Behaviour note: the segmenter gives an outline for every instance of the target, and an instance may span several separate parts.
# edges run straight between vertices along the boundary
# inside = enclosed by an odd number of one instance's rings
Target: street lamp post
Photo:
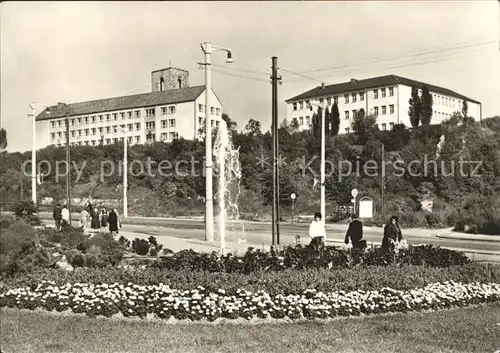
[[[30,106],[31,110],[32,126],[32,152],[31,161],[32,159],[31,168],[31,182],[32,200],[35,205],[37,202],[37,183],[36,176],[37,178],[36,171],[36,124],[35,126],[36,120],[36,107],[35,103],[31,103]]]
[[[227,52],[227,63],[233,63],[231,51],[228,49],[216,46],[208,42],[205,42],[200,45],[204,54],[204,63],[198,63],[205,67],[205,131],[206,167],[206,189],[205,202],[206,206],[205,215],[205,226],[206,230],[205,237],[206,241],[214,241],[213,197],[212,172],[212,142],[211,129],[210,102],[211,80],[211,74],[210,70],[211,62],[211,54],[216,51],[223,51]]]
[[[322,215],[322,220],[323,224],[325,223],[326,213],[325,188],[325,110],[327,106],[326,102],[320,102],[315,100],[310,102],[311,106],[315,106],[321,109],[321,158],[320,175],[321,191],[321,206],[320,211]]]

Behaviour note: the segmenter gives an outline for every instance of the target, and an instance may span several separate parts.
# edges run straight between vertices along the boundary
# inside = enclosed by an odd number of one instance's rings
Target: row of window
[[[99,134],[100,135],[112,133],[116,133],[121,132],[124,130],[131,131],[135,130],[138,131],[141,129],[141,123],[137,123],[133,124],[131,123],[129,124],[123,124],[119,126],[117,125],[104,127],[94,128],[89,128],[74,130],[70,131],[72,137],[85,135],[86,136]],[[52,139],[64,137],[66,135],[65,131],[54,132],[50,134]],[[174,121],[174,127],[175,125],[175,119],[170,119]],[[146,129],[148,125],[146,122]],[[120,130],[117,128],[120,127]]]
[[[364,101],[365,97],[364,92],[354,92],[350,94],[344,94],[344,103],[348,103],[352,102],[353,103],[357,102],[359,96],[359,101]],[[383,98],[387,96],[394,96],[394,87],[385,88],[377,89],[373,90],[374,99],[379,99],[379,94]],[[295,102],[292,104],[294,112],[296,110],[309,109],[310,105],[310,100]],[[334,103],[338,104],[338,96],[331,97],[327,97],[326,100],[327,105],[330,106],[332,103],[332,97]],[[325,100],[325,98],[320,98],[319,100],[322,104]]]
[[[386,115],[387,113],[387,106],[383,105],[385,106],[378,107],[374,107],[373,110],[375,116],[378,116],[381,112],[381,115]],[[390,105],[389,106],[389,114],[394,114],[395,110],[394,109],[394,105],[392,104]],[[346,110],[345,113],[345,118],[346,120],[350,118],[350,112]],[[353,111],[352,109],[352,117],[355,117],[358,111],[354,109]]]
[[[219,108],[211,107],[210,112],[211,116],[212,115],[220,116],[221,112],[221,109]],[[202,104],[198,104],[198,112],[202,113],[206,112],[205,111],[206,106]]]
[[[161,126],[162,128],[166,128],[170,127],[171,128],[176,126],[176,122],[175,119],[169,119],[167,120],[162,120],[161,122]]]
[[[433,100],[433,105],[438,105],[450,107],[456,109],[461,109],[462,107],[463,101],[461,100],[446,97],[435,94],[432,94]]]
[[[168,140],[172,140],[179,137],[177,132],[169,132],[167,133],[161,133],[160,136],[160,140],[164,141]]]
[[[386,123],[382,123],[381,125],[380,123],[380,130],[385,131],[387,130],[387,125]],[[350,133],[352,129],[350,128],[352,127],[346,127],[345,130],[346,133]],[[390,129],[392,130],[394,126],[394,122],[390,122],[389,125]]]
[[[198,117],[198,125],[200,126],[204,126],[205,122],[204,124],[205,119],[201,117]],[[214,124],[217,128],[219,125],[220,121],[218,120],[213,120],[212,118],[211,123],[211,127],[214,127]]]
[[[113,143],[118,143],[118,141],[122,142],[124,141],[124,137],[120,137],[122,138],[111,138],[99,140],[91,140],[81,141],[71,142],[71,145],[91,145],[95,146],[100,144],[107,145]],[[135,143],[140,143],[141,141],[141,137],[139,136],[133,136],[135,137],[129,136],[131,137],[127,137],[128,144],[129,143],[131,143],[135,141]],[[63,143],[54,143],[51,145],[60,147],[66,145]]]
[[[120,115],[121,120],[132,119],[135,115],[135,118],[140,118],[141,114],[140,110],[137,110],[133,112],[131,111],[118,113],[114,113],[94,115],[82,117],[72,118],[70,120],[70,126],[81,125],[79,124],[99,123],[112,121],[117,121]],[[56,120],[51,121],[51,128],[62,127],[66,127],[65,118],[62,119]]]

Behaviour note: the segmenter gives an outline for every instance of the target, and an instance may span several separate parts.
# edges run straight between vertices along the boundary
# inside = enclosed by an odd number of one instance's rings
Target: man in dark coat
[[[55,226],[57,230],[60,230],[61,228],[62,211],[61,207],[59,203],[56,203],[58,204],[54,207],[53,214],[53,218],[55,222]]]
[[[109,214],[107,219],[109,226],[109,230],[111,233],[113,235],[118,232],[118,216],[114,209],[112,209]]]
[[[361,222],[357,219],[357,215],[353,214],[351,217],[351,221],[348,228],[345,238],[345,244],[349,243],[350,238],[352,243],[353,248],[360,249],[364,249],[366,246],[366,240],[363,240],[363,227]]]

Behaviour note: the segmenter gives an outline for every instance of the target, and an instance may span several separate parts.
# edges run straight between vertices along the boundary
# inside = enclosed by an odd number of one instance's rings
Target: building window
[[[210,112],[211,115],[215,115],[215,108],[213,107],[211,107]]]
[[[119,126],[115,125],[111,128],[113,128],[113,133],[117,133],[118,129],[118,127]]]
[[[386,113],[386,106],[384,106],[386,105],[382,106],[382,115],[385,115]]]
[[[96,128],[92,128],[92,135],[96,135]]]
[[[304,103],[305,102],[301,101],[299,103],[299,110],[302,110],[304,107]]]
[[[346,133],[350,133],[350,128],[348,127],[346,128],[345,129]]]
[[[135,113],[136,118],[140,118],[141,114],[140,110],[136,110]]]
[[[364,101],[364,92],[359,92],[359,97],[360,101]]]
[[[71,136],[74,137],[75,137],[75,131],[73,131],[75,130],[71,131]]]
[[[96,117],[95,116],[91,116],[91,122],[94,123],[96,122]]]
[[[198,117],[198,121],[199,125],[202,125],[203,123],[203,118],[202,117]]]
[[[133,131],[133,124],[128,124],[127,127],[128,132],[129,131]]]
[[[334,96],[333,99],[334,97],[334,104],[338,104],[338,96]]]
[[[133,141],[133,137],[131,136],[129,137],[127,137],[127,139],[128,143],[132,143]]]
[[[122,112],[120,114],[122,120],[126,119],[125,118],[125,114],[126,113]]]
[[[345,111],[345,119],[348,120],[349,118],[349,111]]]
[[[121,124],[123,125],[120,125],[120,128],[123,130],[121,131],[125,130],[126,125],[125,124]]]
[[[169,114],[175,114],[176,112],[176,106],[170,106],[168,107],[169,111]]]
[[[176,123],[175,119],[169,119],[169,127],[175,127],[176,125]]]
[[[163,115],[167,115],[168,111],[167,107],[162,107],[161,110],[161,114]]]
[[[377,89],[373,91],[374,93],[374,98],[377,99],[378,99],[378,89]]]
[[[170,139],[174,139],[178,137],[178,134],[175,132],[170,132],[169,135]]]
[[[147,130],[154,129],[155,127],[155,122],[146,122],[146,128]]]
[[[52,121],[51,123],[51,127],[54,128],[55,128],[55,121]]]
[[[88,124],[88,117],[84,117],[84,124]]]
[[[81,118],[77,118],[77,124],[80,125],[81,123]],[[61,125],[61,121],[59,121],[59,127]]]
[[[389,96],[394,96],[394,89],[395,88],[391,87],[389,89]]]
[[[111,139],[106,139],[106,144],[109,144],[107,145],[111,144]]]
[[[150,117],[155,116],[155,109],[153,108],[148,108],[150,109],[146,109],[146,117]]]
[[[331,97],[327,97],[327,105],[330,106],[331,104]]]
[[[352,93],[351,95],[352,99],[352,102],[356,102],[357,100],[357,94],[356,93]]]
[[[141,126],[141,124],[140,123],[136,123],[135,126],[136,130],[140,130]]]
[[[386,97],[386,88],[382,88],[381,91],[381,95],[382,97]]]
[[[110,121],[110,114],[106,114],[106,121]]]
[[[297,109],[297,103],[293,103],[292,106],[293,111],[296,111]]]
[[[112,113],[113,119],[115,122],[118,118],[117,113]]]
[[[220,116],[221,112],[220,108],[216,108],[216,115],[219,116]]]
[[[346,94],[344,96],[344,101],[345,103],[349,103],[349,96],[350,95]]]
[[[374,115],[377,116],[378,116],[379,112],[379,108],[378,107],[374,107]]]
[[[394,123],[392,122],[388,123],[390,124],[390,129],[392,130],[394,127]]]
[[[78,136],[81,136],[82,134],[82,130],[78,130]]]
[[[381,126],[383,131],[387,130],[386,129],[386,123],[382,123]]]
[[[352,117],[355,118],[356,116],[356,112],[358,112],[354,109],[353,111],[352,109]]]
[[[136,143],[140,143],[140,136],[135,136]]]
[[[392,104],[390,105],[389,106],[389,112],[390,114],[394,114],[394,105]]]
[[[319,101],[321,103],[325,102],[324,101],[324,98],[320,98]]]
[[[113,143],[116,143],[114,144],[118,143],[118,138],[113,138]]]
[[[300,117],[299,120],[299,124],[302,125],[304,124],[304,117]]]
[[[54,140],[55,138],[55,133],[51,133],[51,139]]]
[[[211,120],[211,127],[214,127],[214,120]]]
[[[130,111],[128,111],[127,114],[128,119],[132,119],[132,112]]]
[[[198,110],[199,112],[203,112],[203,105],[202,104],[198,104]]]
[[[167,125],[168,121],[166,120],[162,120],[161,122],[161,126],[162,128],[166,128],[169,126]]]
[[[306,116],[306,124],[309,125],[310,125],[310,116]]]
[[[220,120],[219,122],[217,119],[216,123],[216,127],[219,127]]]

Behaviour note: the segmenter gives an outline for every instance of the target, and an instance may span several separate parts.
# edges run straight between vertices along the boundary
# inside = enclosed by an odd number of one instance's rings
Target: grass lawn
[[[329,322],[317,322],[254,324],[205,324],[195,323],[171,324],[159,321],[149,321],[110,319],[92,319],[87,317],[5,309],[1,309],[1,351],[5,353],[58,352],[87,352],[121,352],[259,352],[384,352],[414,352],[492,353],[500,348],[500,303],[476,307],[437,312],[418,313],[334,320]]]

